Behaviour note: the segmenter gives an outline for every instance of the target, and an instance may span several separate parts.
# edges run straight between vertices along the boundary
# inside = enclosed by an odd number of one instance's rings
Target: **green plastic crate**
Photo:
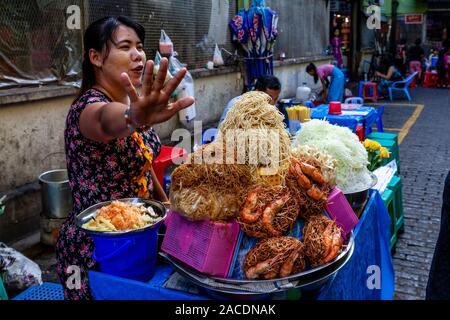
[[[402,182],[401,177],[400,177],[396,175],[391,179],[387,187],[394,193],[394,202],[395,224],[395,231],[396,233],[405,231],[404,230],[404,214],[403,207],[402,186]]]
[[[397,241],[397,234],[395,228],[395,215],[394,196],[394,192],[391,190],[387,188],[382,194],[381,196],[385,206],[387,209],[389,213],[391,219],[391,223],[390,232],[391,233],[390,246],[391,251],[395,250]]]
[[[391,140],[395,141],[398,146],[398,134],[385,132],[373,132],[367,136],[368,139],[375,140]]]

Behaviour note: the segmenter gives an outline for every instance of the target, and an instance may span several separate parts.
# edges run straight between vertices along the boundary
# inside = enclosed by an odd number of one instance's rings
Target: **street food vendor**
[[[268,94],[271,98],[271,104],[275,106],[278,100],[281,90],[281,84],[279,80],[276,76],[270,75],[263,75],[256,79],[255,86],[255,90],[264,92]],[[228,111],[232,106],[235,102],[241,98],[241,96],[236,96],[228,102],[224,109],[218,124],[218,128],[225,118]]]
[[[65,138],[66,162],[73,200],[73,209],[60,231],[56,246],[57,270],[64,288],[64,297],[71,300],[92,299],[92,294],[88,282],[87,269],[96,268],[96,262],[92,257],[94,246],[93,240],[80,229],[75,226],[75,217],[83,210],[97,203],[114,199],[133,197],[155,198],[165,202],[167,198],[154,177],[152,162],[161,150],[161,143],[152,125],[167,121],[180,110],[189,106],[195,101],[189,96],[169,104],[169,97],[184,77],[187,69],[182,69],[168,82],[164,84],[168,67],[168,60],[163,58],[160,63],[159,71],[153,80],[154,62],[147,59],[143,48],[145,33],[143,26],[123,16],[101,18],[89,25],[84,34],[84,52],[82,68],[82,86],[79,94],[71,106],[66,119]],[[139,94],[136,88],[141,89]],[[73,278],[79,275],[79,279]]]
[[[306,72],[310,75],[314,77],[314,81],[316,84],[320,78],[323,87],[324,97],[327,102],[334,101],[342,101],[344,92],[345,77],[341,70],[337,67],[331,64],[327,64],[321,65],[317,67],[312,62],[306,67]],[[327,77],[331,77],[330,81]]]

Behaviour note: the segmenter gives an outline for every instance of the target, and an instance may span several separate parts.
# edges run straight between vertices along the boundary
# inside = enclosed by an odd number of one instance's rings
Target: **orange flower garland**
[[[150,198],[150,193],[148,189],[148,182],[146,176],[146,174],[151,168],[153,160],[153,152],[143,141],[142,136],[135,131],[131,136],[135,141],[138,145],[141,150],[142,154],[146,161],[141,171],[140,175],[133,177],[132,183],[138,185],[138,187],[135,191],[138,197],[146,198]]]

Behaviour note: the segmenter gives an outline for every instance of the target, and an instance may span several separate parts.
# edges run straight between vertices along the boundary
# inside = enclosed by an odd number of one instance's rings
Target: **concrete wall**
[[[0,241],[7,242],[19,239],[39,230],[39,218],[41,210],[41,204],[39,186],[36,181],[39,174],[52,169],[65,168],[64,142],[63,138],[66,115],[74,96],[0,105],[0,195],[4,193],[8,194],[8,200],[5,214],[0,217]],[[230,99],[242,93],[244,81],[240,71],[227,72],[215,73],[206,77],[197,77],[193,71],[195,79],[196,105],[197,115],[196,120],[203,121],[203,127],[215,126],[220,117],[224,107]],[[294,59],[276,63],[274,72],[279,78],[282,84],[281,98],[294,97],[298,86],[305,82],[316,91],[320,90],[320,82],[314,85],[312,77],[306,74],[305,69],[307,64],[313,61],[318,65],[331,62],[327,56],[311,59]],[[168,143],[174,129],[181,127],[176,116],[169,121],[155,127],[163,142]]]

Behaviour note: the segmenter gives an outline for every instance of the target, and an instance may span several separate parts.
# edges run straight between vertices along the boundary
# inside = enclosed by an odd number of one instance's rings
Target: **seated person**
[[[271,104],[275,106],[278,100],[281,89],[281,84],[278,78],[272,75],[263,75],[256,80],[255,86],[255,90],[264,92],[268,94],[272,99]],[[223,111],[222,115],[219,121],[218,126],[219,127],[225,118],[228,111],[233,105],[236,101],[240,99],[240,95],[230,100]]]
[[[375,76],[379,78],[378,85],[378,90],[380,97],[387,96],[388,94],[388,88],[393,82],[402,80],[403,78],[399,69],[394,63],[392,59],[386,54],[382,59],[380,65],[380,69],[375,72]]]

